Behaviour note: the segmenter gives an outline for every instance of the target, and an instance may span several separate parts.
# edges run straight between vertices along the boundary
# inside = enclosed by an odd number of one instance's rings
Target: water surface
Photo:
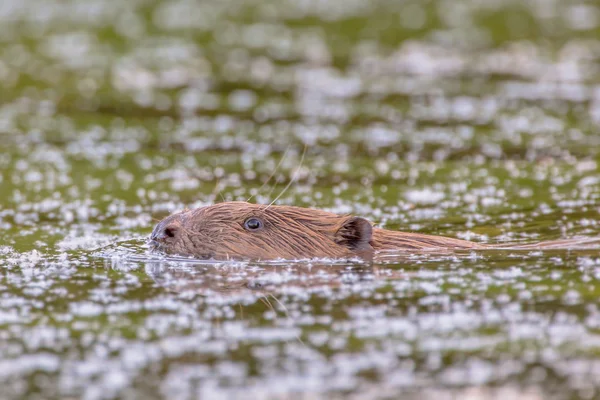
[[[266,398],[542,399],[589,399],[600,396],[600,249],[464,252],[453,254],[393,254],[372,265],[322,260],[266,263],[201,263],[146,254],[145,240],[155,222],[177,210],[227,200],[273,201],[295,174],[297,180],[276,202],[362,215],[386,228],[452,236],[487,243],[522,243],[599,234],[600,192],[600,7],[594,1],[401,1],[381,0],[275,1],[263,0],[231,1],[3,0],[0,5],[0,383],[2,398]]]

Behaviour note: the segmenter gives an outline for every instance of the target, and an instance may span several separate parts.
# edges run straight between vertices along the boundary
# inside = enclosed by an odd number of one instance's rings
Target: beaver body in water
[[[231,260],[256,260],[328,258],[345,259],[354,258],[371,259],[380,251],[447,251],[471,249],[542,249],[570,248],[593,244],[597,246],[598,238],[570,239],[532,244],[504,245],[483,244],[453,238],[431,235],[394,231],[373,227],[372,223],[361,217],[342,215],[315,209],[290,206],[270,206],[241,202],[226,202],[176,213],[159,222],[151,234],[150,243],[153,248],[166,253],[192,257],[200,259]]]
[[[228,260],[257,260],[327,258],[371,258],[379,250],[472,249],[486,248],[486,245],[447,237],[392,231],[373,227],[371,222],[361,217],[342,215],[315,209],[290,206],[270,206],[239,202],[226,202],[180,212],[163,219],[155,228],[151,236],[151,246],[166,253],[205,259]]]

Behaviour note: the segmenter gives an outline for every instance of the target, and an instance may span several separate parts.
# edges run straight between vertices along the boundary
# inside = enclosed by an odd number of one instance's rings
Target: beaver
[[[498,249],[556,249],[599,248],[600,238],[576,238],[525,244],[487,244],[447,237],[389,230],[375,227],[365,218],[349,215],[341,215],[321,210],[293,206],[263,205],[244,202],[224,202],[204,207],[178,212],[164,219],[155,226],[150,238],[150,244],[153,249],[169,254],[193,257],[199,259],[230,260],[272,260],[279,259],[292,260],[320,258],[372,260],[374,255],[387,251],[444,251]]]
[[[157,224],[150,237],[150,244],[154,249],[167,253],[203,259],[228,260],[264,260],[285,259],[290,260],[320,258],[348,259],[352,258],[371,259],[375,253],[382,250],[479,249],[488,247],[483,244],[448,237],[393,231],[374,227],[366,218],[348,215],[341,215],[316,209],[292,206],[264,205],[242,202],[224,202],[208,206],[179,212],[168,217]]]

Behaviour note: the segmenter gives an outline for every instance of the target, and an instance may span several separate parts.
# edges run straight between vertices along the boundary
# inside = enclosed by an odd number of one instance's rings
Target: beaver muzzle
[[[148,243],[153,250],[160,250],[166,246],[172,245],[174,243],[178,240],[178,236],[181,230],[181,219],[179,215],[173,215],[166,218],[158,224],[155,227],[151,235]]]

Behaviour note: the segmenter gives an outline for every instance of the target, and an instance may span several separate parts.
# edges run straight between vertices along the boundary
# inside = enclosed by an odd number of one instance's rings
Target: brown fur
[[[253,204],[245,202],[225,202],[209,206],[177,213],[166,218],[157,225],[151,235],[151,243],[154,248],[170,254],[175,254],[203,259],[228,260],[257,260],[327,258],[347,259],[352,258],[372,259],[375,254],[384,251],[448,251],[464,249],[554,249],[599,248],[600,238],[577,238],[528,244],[512,244],[488,245],[448,237],[393,231],[373,227],[367,219],[346,215],[339,215],[321,210],[289,206],[270,206]],[[250,216],[262,220],[263,228],[257,231],[250,231],[244,227],[244,223]]]
[[[379,228],[375,228],[373,234],[372,246],[377,250],[437,250],[476,249],[487,248],[486,245],[458,239],[440,236],[394,231],[387,230]]]
[[[340,215],[320,210],[289,206],[269,206],[240,202],[226,202],[209,206],[180,212],[166,218],[157,225],[152,234],[151,239],[154,247],[167,253],[206,259],[229,260],[260,260],[283,259],[328,258],[348,258],[359,257],[365,259],[372,258],[375,252],[382,250],[471,249],[487,248],[484,245],[462,240],[438,236],[390,231],[372,227],[370,222],[362,218],[345,215]],[[244,223],[250,216],[263,220],[263,227],[260,231],[250,232],[244,227]],[[173,237],[164,234],[166,228]]]

